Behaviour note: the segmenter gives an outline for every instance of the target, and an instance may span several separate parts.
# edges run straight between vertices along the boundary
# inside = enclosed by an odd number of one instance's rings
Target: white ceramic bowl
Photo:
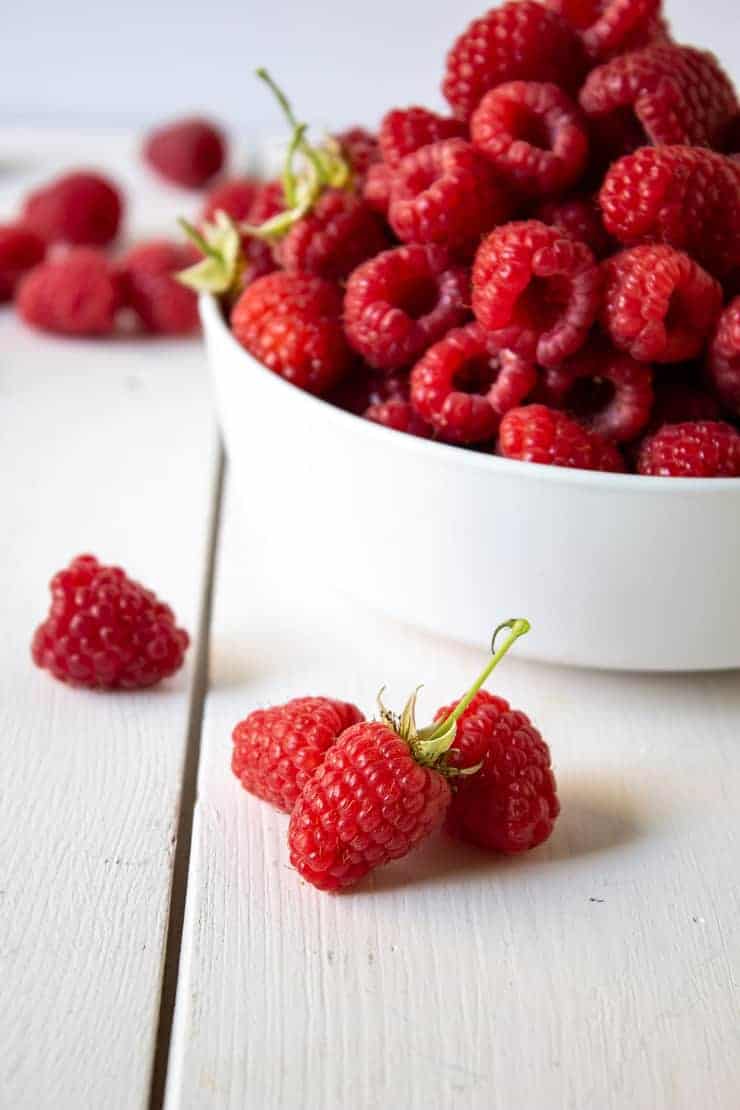
[[[348,414],[291,386],[256,362],[233,338],[213,298],[202,297],[201,312],[231,476],[249,511],[300,549],[300,558],[343,590],[405,622],[473,644],[486,644],[494,625],[508,616],[528,616],[534,629],[517,647],[517,653],[557,663],[635,670],[700,670],[740,666],[740,479],[682,480],[596,473],[521,463],[399,434]]]

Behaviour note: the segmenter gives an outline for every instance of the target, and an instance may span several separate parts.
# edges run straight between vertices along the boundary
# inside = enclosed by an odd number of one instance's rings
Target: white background
[[[266,95],[251,75],[257,64],[269,65],[300,106],[301,115],[321,124],[375,123],[386,107],[415,102],[433,104],[439,100],[438,88],[445,50],[458,32],[487,6],[480,0],[362,0],[240,0],[130,0],[125,4],[84,0],[44,0],[23,4],[7,2],[2,19],[2,65],[0,69],[0,125],[60,122],[87,126],[142,125],[193,108],[203,108],[238,129],[273,128],[277,118]],[[736,0],[666,0],[676,38],[712,48],[740,76],[740,25]]]

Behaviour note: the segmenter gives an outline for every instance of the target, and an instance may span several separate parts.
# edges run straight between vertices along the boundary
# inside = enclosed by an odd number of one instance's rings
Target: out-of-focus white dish
[[[651,478],[586,472],[517,462],[403,435],[357,418],[295,388],[261,366],[234,339],[213,297],[201,298],[201,314],[232,481],[248,510],[296,549],[296,557],[343,590],[398,619],[442,635],[481,645],[503,617],[528,616],[534,629],[517,647],[517,653],[556,663],[633,670],[700,670],[740,666],[740,480]]]

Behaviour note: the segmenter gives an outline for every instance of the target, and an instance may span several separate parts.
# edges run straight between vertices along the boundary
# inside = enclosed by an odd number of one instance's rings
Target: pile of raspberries
[[[233,335],[262,364],[300,387],[388,428],[517,460],[594,470],[670,476],[740,477],[740,153],[740,120],[736,90],[711,53],[673,42],[657,0],[511,0],[474,21],[449,49],[442,87],[451,114],[444,116],[419,106],[389,110],[375,135],[357,128],[334,137],[351,171],[346,184],[327,187],[282,234],[260,236],[257,226],[287,207],[280,182],[231,182],[213,192],[206,207],[244,221],[241,284],[229,306]]]

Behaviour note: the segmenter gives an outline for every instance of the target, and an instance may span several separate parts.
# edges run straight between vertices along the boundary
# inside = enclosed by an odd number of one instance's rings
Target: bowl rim
[[[282,392],[283,403],[313,406],[331,421],[340,421],[349,430],[349,421],[354,424],[359,434],[387,445],[392,441],[398,450],[422,456],[432,452],[440,461],[450,465],[473,468],[513,477],[537,480],[547,483],[583,486],[597,489],[608,488],[644,494],[666,493],[674,496],[689,493],[726,494],[733,490],[740,495],[740,478],[721,477],[709,478],[681,478],[584,470],[508,459],[493,454],[470,450],[438,441],[401,433],[360,417],[294,385],[263,365],[236,340],[222,312],[218,299],[211,293],[200,293],[199,307],[204,333],[217,330],[231,347],[235,355],[262,375],[265,386]]]

